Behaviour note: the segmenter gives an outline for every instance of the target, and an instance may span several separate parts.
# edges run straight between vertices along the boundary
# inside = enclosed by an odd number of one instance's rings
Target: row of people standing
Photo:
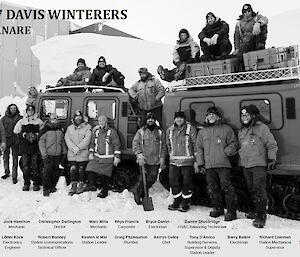
[[[185,73],[186,65],[190,63],[215,60],[229,58],[232,50],[232,45],[229,39],[229,24],[217,17],[212,11],[206,14],[206,25],[199,34],[200,46],[197,44],[190,35],[187,29],[181,29],[179,32],[179,39],[177,41],[173,51],[173,62],[176,67],[171,70],[158,66],[157,71],[163,81],[164,80],[170,82],[174,80],[179,80],[185,78]],[[267,30],[268,18],[254,11],[249,3],[242,6],[242,13],[239,17],[235,27],[234,38],[234,50],[231,57],[237,57],[242,58],[243,53],[251,51],[265,49],[265,47],[267,36]],[[200,47],[204,55],[200,56]]]
[[[231,166],[230,157],[238,153],[240,159],[239,163],[243,170],[248,189],[253,201],[253,207],[246,216],[252,219],[255,227],[264,227],[266,220],[266,209],[267,205],[266,182],[267,170],[274,169],[276,160],[277,144],[272,134],[267,126],[259,120],[259,111],[254,105],[243,107],[241,113],[241,128],[238,132],[238,140],[231,127],[223,122],[220,112],[216,107],[208,108],[204,125],[197,134],[196,128],[186,121],[184,112],[180,111],[174,114],[174,123],[167,129],[166,134],[155,122],[157,117],[152,113],[148,113],[145,124],[136,134],[133,140],[133,150],[136,155],[138,164],[146,169],[146,185],[148,190],[156,180],[159,170],[164,168],[167,152],[169,156],[169,182],[174,199],[173,203],[168,206],[168,210],[185,212],[189,210],[193,189],[193,182],[192,177],[194,172],[206,174],[206,179],[213,209],[209,215],[215,218],[225,214],[222,198],[222,192],[224,192],[226,206],[225,221],[236,220],[237,197],[231,182]],[[142,178],[133,191],[136,203],[141,205],[141,198],[145,197],[142,187]]]

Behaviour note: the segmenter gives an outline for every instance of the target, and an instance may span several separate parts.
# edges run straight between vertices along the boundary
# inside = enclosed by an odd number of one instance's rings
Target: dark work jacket
[[[89,82],[90,85],[96,85],[105,86],[111,82],[112,81],[112,77],[118,76],[119,77],[123,76],[124,77],[121,72],[120,72],[115,68],[111,65],[109,64],[102,68],[101,68],[98,64],[94,70],[93,68],[93,70],[90,81]],[[102,81],[103,76],[107,73],[109,73],[109,75],[105,82]]]
[[[207,24],[202,30],[197,37],[201,40],[199,41],[203,41],[204,38],[212,38],[214,34],[218,34],[219,36],[218,40],[227,38],[228,40],[229,36],[229,26],[226,22],[221,20],[222,19],[218,19],[215,23],[211,25]]]

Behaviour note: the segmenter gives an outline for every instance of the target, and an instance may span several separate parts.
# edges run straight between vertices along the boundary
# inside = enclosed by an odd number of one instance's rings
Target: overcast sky
[[[265,1],[259,0],[244,1],[238,0],[219,1],[183,0],[93,0],[25,0],[8,0],[5,2],[15,3],[26,6],[44,9],[116,9],[120,10],[124,9],[128,10],[128,16],[126,20],[106,21],[105,24],[136,36],[146,40],[171,44],[173,45],[177,39],[178,32],[181,28],[185,28],[189,30],[192,37],[198,42],[197,36],[205,24],[205,16],[207,12],[211,11],[224,20],[228,22],[232,31],[236,22],[236,18],[240,15],[243,4],[250,3],[255,11],[259,11],[262,14],[271,17],[284,12],[296,9],[300,9],[300,0],[286,0],[282,1],[266,0]],[[75,21],[77,24],[86,25],[97,22],[97,21]]]

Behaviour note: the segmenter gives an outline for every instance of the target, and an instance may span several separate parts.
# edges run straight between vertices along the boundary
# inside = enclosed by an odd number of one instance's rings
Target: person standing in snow
[[[146,125],[139,129],[134,137],[132,144],[132,148],[137,158],[137,161],[140,167],[144,166],[146,173],[146,187],[148,191],[157,179],[159,169],[163,169],[165,165],[166,145],[165,140],[165,136],[163,131],[160,127],[156,125],[156,118],[154,113],[149,112],[146,119],[147,120]],[[135,202],[139,205],[141,204],[141,200],[144,196],[143,187],[142,174],[140,174],[138,182],[133,191],[134,197]]]
[[[80,110],[77,110],[74,115],[72,120],[72,124],[68,127],[65,136],[65,141],[68,149],[67,154],[67,158],[70,163],[70,172],[71,188],[69,192],[69,195],[79,194],[84,192],[84,186],[86,179],[85,169],[89,159],[89,154],[88,147],[90,143],[91,139],[92,130],[91,125],[87,123],[86,119]]]
[[[222,198],[222,191],[224,192],[227,211],[225,215],[225,221],[231,221],[237,219],[236,210],[236,204],[237,198],[231,182],[231,165],[229,157],[235,155],[237,151],[237,140],[231,127],[222,122],[221,116],[219,110],[215,107],[209,107],[207,110],[205,121],[203,128],[199,130],[196,143],[197,153],[197,162],[199,166],[199,170],[206,175],[206,179],[208,187],[208,192],[210,196],[213,209],[209,215],[215,218],[224,215],[224,210]]]
[[[86,170],[87,170],[89,186],[88,184],[88,190],[92,191],[96,191],[97,189],[96,185],[97,175],[101,175],[102,189],[96,197],[105,198],[108,196],[109,183],[112,175],[113,166],[117,166],[120,162],[121,149],[121,145],[119,137],[117,132],[115,129],[108,126],[108,120],[106,116],[100,116],[98,119],[98,125],[94,127],[92,133],[92,138],[89,147],[89,161]]]
[[[65,144],[63,132],[59,125],[59,122],[56,114],[51,114],[48,121],[46,122],[44,126],[41,130],[39,134],[39,148],[43,161],[44,166],[42,171],[43,183],[43,195],[48,196],[52,193],[56,192],[56,184],[58,180],[59,176],[59,164],[64,161],[64,157],[67,153],[67,149]]]
[[[39,119],[35,111],[35,106],[28,105],[26,109],[26,113],[24,117],[17,122],[14,128],[13,132],[19,136],[19,152],[22,156],[23,175],[24,181],[23,191],[29,191],[30,186],[31,174],[31,170],[33,174],[32,181],[33,179],[33,191],[40,191],[40,171],[38,165],[39,154],[38,141],[38,137],[39,131],[43,124],[43,121]]]
[[[90,68],[86,66],[86,63],[84,59],[83,58],[79,58],[77,62],[77,67],[72,74],[64,78],[59,79],[59,80],[56,85],[56,87],[63,86],[85,85],[88,83],[91,77],[91,75]]]
[[[182,212],[187,212],[190,207],[191,198],[193,193],[193,186],[192,177],[194,172],[198,172],[198,167],[196,157],[196,139],[197,133],[196,128],[186,121],[184,112],[179,111],[174,114],[174,124],[166,130],[166,142],[170,158],[169,175],[169,182],[172,192],[174,198],[174,202],[168,206],[168,210],[178,210]]]
[[[232,45],[229,39],[229,25],[224,21],[217,17],[212,12],[208,12],[206,16],[206,25],[199,34],[198,37],[200,39],[200,43],[201,49],[203,53],[203,56],[201,56],[200,61],[209,61],[217,58],[226,58],[230,53],[232,49]]]
[[[124,82],[125,76],[119,71],[111,65],[110,64],[106,64],[106,60],[104,56],[100,56],[98,60],[98,64],[94,70],[93,70],[89,84],[92,85],[106,86],[117,87],[124,89],[126,92],[126,88],[124,86]]]
[[[138,102],[138,107],[140,111],[140,125],[143,126],[146,124],[146,116],[148,112],[154,113],[160,125],[162,121],[162,103],[161,99],[165,96],[165,91],[164,87],[159,80],[155,78],[151,73],[149,73],[147,68],[143,67],[138,70],[140,78],[129,90],[129,94],[131,98]]]
[[[19,139],[16,134],[13,133],[14,128],[16,124],[22,117],[18,108],[16,104],[11,104],[7,106],[7,109],[5,113],[5,116],[1,118],[5,131],[6,142],[6,146],[4,152],[4,157],[3,155],[5,174],[0,178],[4,179],[8,178],[10,175],[9,158],[10,160],[10,150],[12,150],[13,163],[12,172],[12,180],[15,185],[19,181],[17,180],[18,174],[18,166],[19,144]],[[4,133],[0,132],[2,137]]]
[[[244,53],[251,51],[265,49],[265,47],[267,36],[267,30],[268,18],[264,16],[253,11],[251,4],[245,4],[242,9],[242,15],[238,18],[238,22],[236,23],[234,35],[234,44],[235,50],[232,55],[241,55]]]
[[[268,126],[259,120],[259,116],[255,115],[253,106],[244,106],[241,111],[241,122],[242,126],[238,133],[239,149],[238,151],[240,159],[240,164],[243,168],[244,175],[247,185],[249,193],[250,193],[255,206],[255,211],[251,210],[246,216],[247,218],[254,219],[253,226],[259,228],[264,228],[266,221],[266,211],[268,199],[266,189],[267,175],[267,171],[275,170],[276,156],[278,148],[277,143]]]
[[[193,39],[190,35],[187,29],[181,29],[179,32],[179,40],[177,40],[176,44],[173,51],[173,62],[176,68],[169,70],[160,65],[157,69],[158,74],[159,74],[161,79],[170,82],[174,80],[178,81],[185,78],[186,64],[191,63],[198,61],[200,54],[200,49],[197,43]]]

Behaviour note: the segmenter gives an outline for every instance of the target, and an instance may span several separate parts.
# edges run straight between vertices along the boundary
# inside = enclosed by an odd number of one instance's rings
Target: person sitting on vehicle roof
[[[173,51],[173,62],[176,68],[169,70],[160,65],[157,69],[158,74],[159,74],[161,79],[170,82],[174,80],[178,81],[179,80],[184,79],[185,75],[186,64],[196,62],[200,55],[200,49],[197,43],[193,41],[193,39],[189,33],[186,29],[181,29],[179,32],[179,39],[176,44]]]
[[[268,18],[257,13],[253,11],[251,4],[245,4],[242,9],[242,15],[239,16],[238,21],[235,28],[234,39],[234,44],[235,50],[232,55],[241,55],[244,53],[251,51],[265,49],[265,47],[267,36],[267,30]]]
[[[90,85],[107,86],[117,87],[125,89],[124,84],[124,82],[125,76],[119,71],[111,65],[106,63],[106,60],[104,56],[100,56],[98,60],[98,64],[94,70],[93,68],[93,70],[90,81],[89,82]]]
[[[83,58],[79,58],[77,62],[77,67],[72,74],[64,78],[59,79],[59,80],[56,85],[56,87],[61,86],[67,86],[82,85],[86,85],[90,79],[91,77],[91,75],[90,68],[86,66],[86,63],[84,59]]]
[[[229,26],[226,22],[222,20],[213,13],[209,12],[206,16],[206,25],[199,34],[198,37],[200,39],[200,43],[201,49],[203,53],[203,56],[201,56],[200,61],[209,61],[216,58],[226,58],[230,53],[232,49],[232,45],[229,39]]]

